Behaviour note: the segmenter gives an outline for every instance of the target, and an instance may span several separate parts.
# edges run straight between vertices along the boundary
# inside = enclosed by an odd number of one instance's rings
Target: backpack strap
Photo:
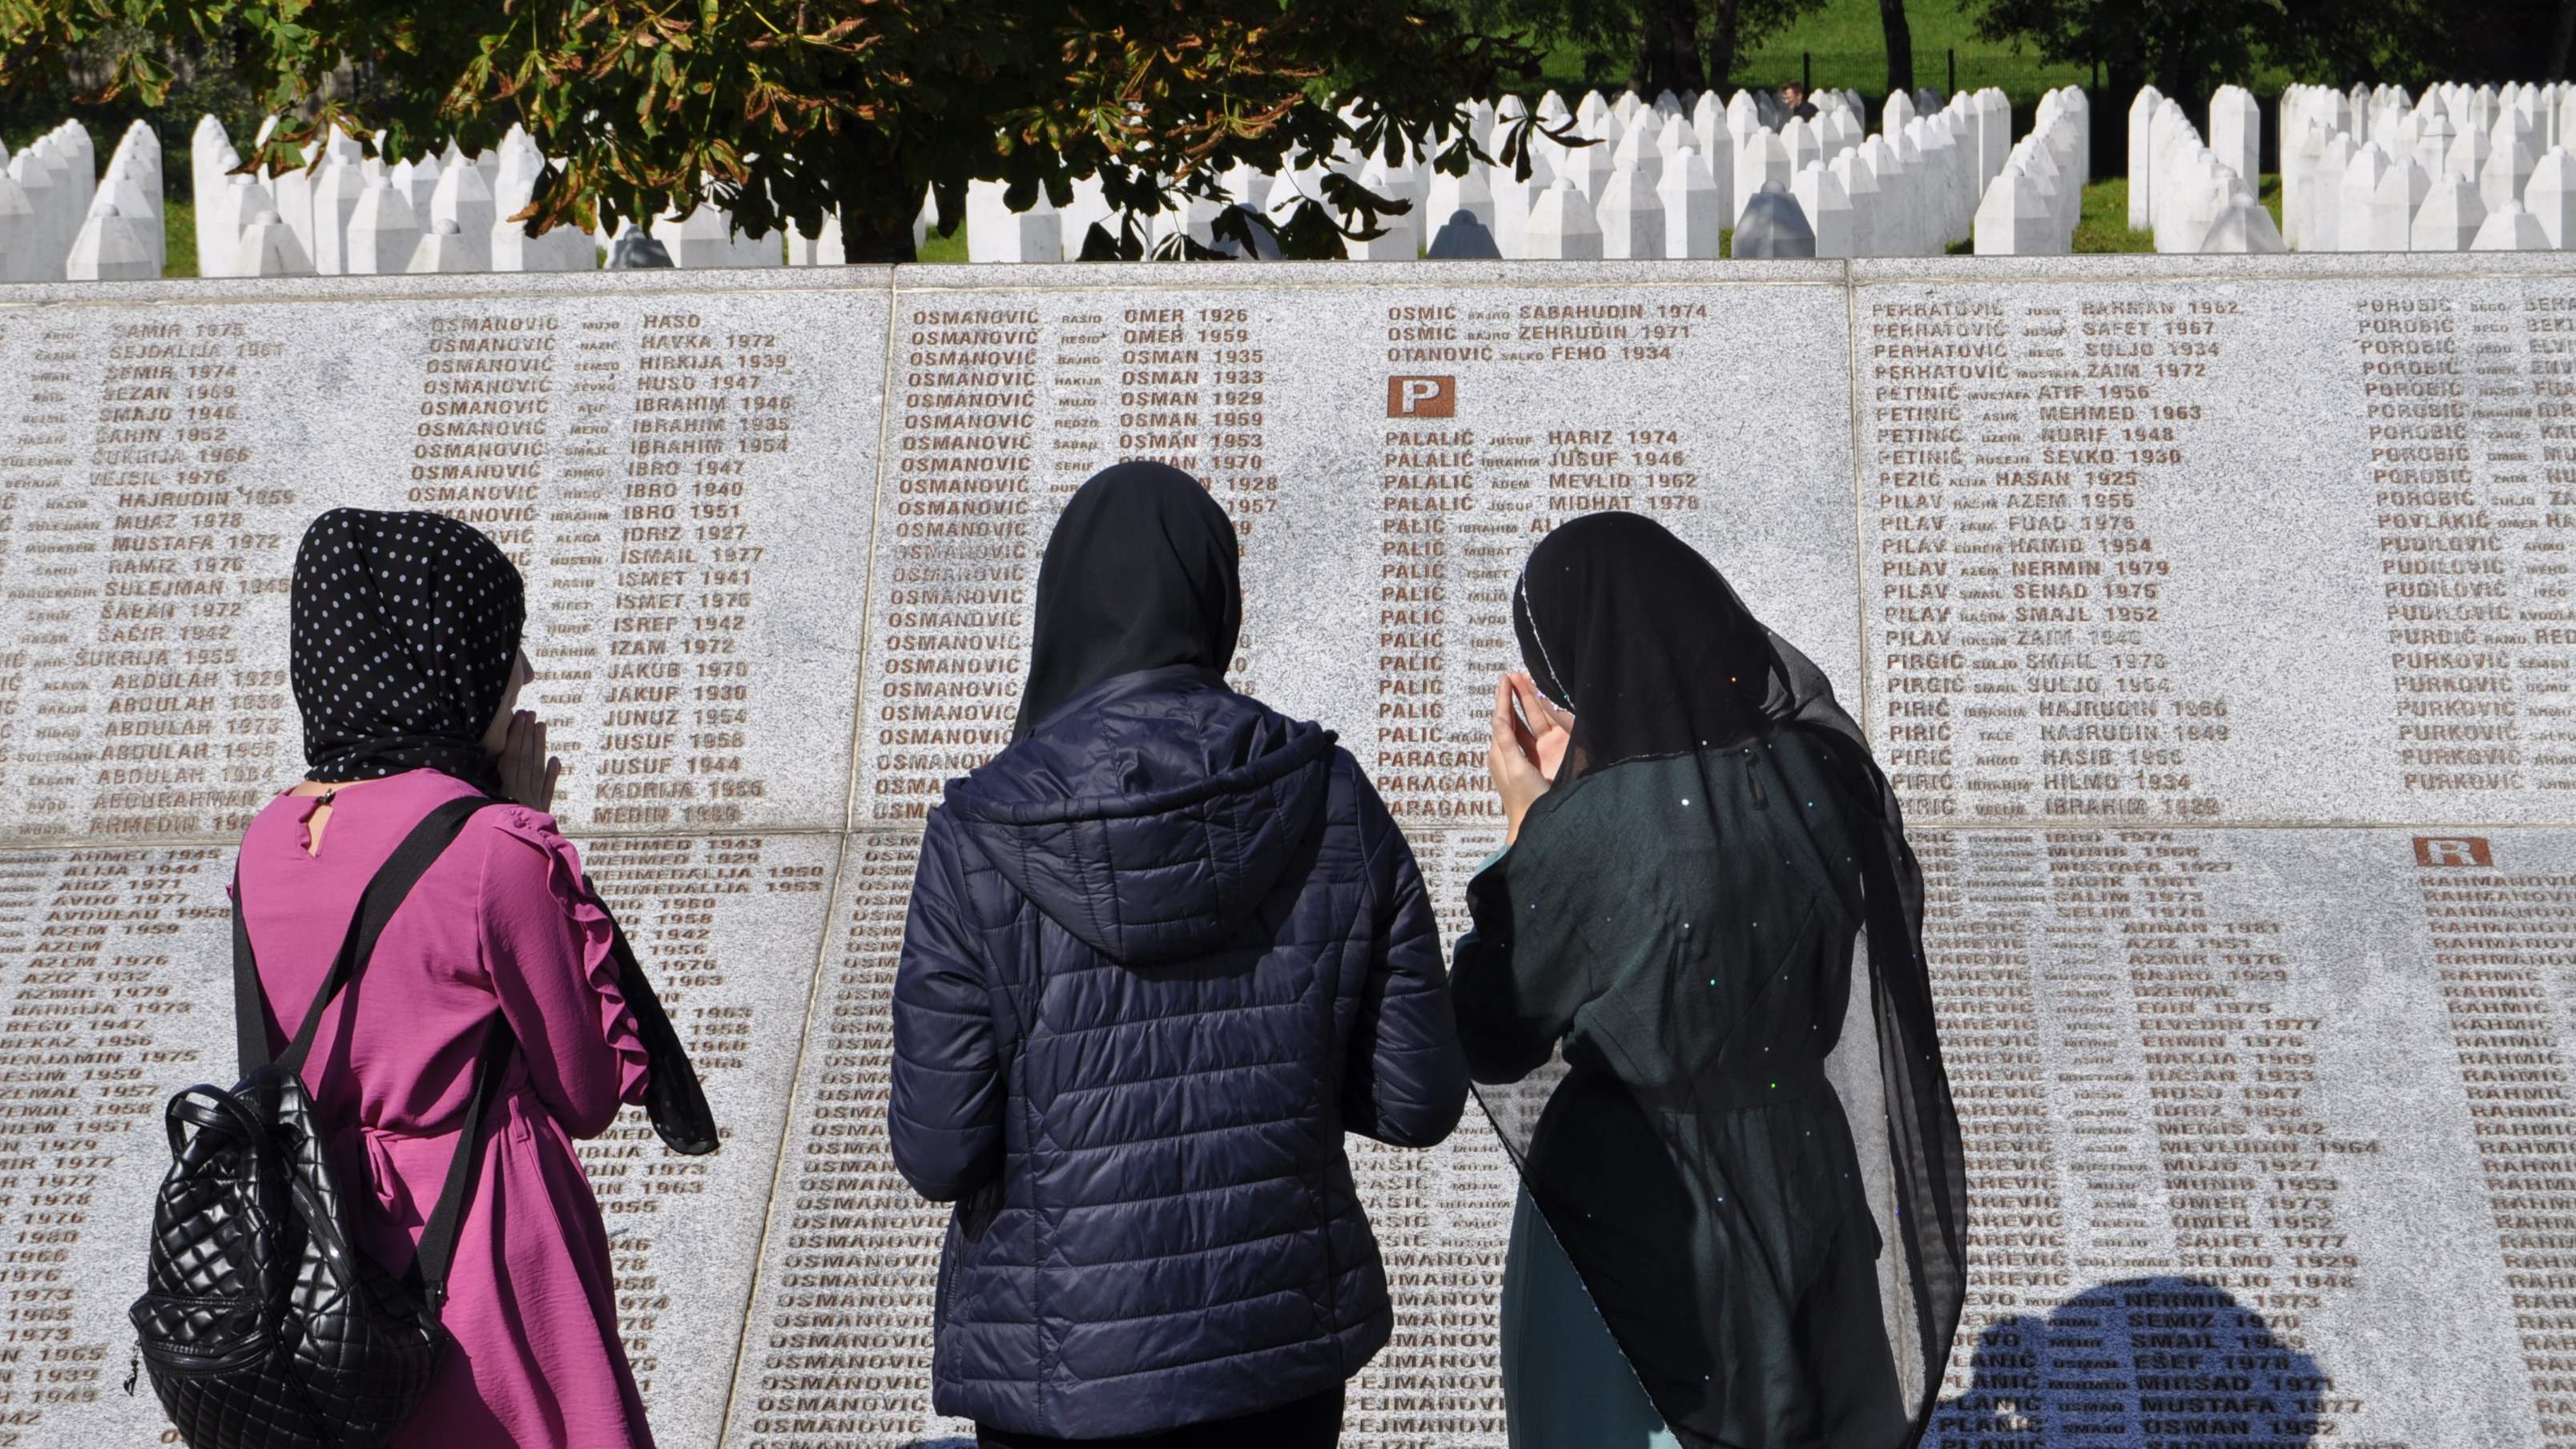
[[[331,969],[286,1051],[272,1060],[268,1050],[263,995],[246,926],[237,869],[234,890],[234,963],[238,1045],[244,1077],[272,1063],[299,1072],[328,1005],[361,974],[393,912],[479,809],[508,802],[477,795],[442,803],[415,825],[364,889]],[[481,1131],[515,1038],[505,1019],[496,1016],[488,1027],[476,1064],[473,1087],[447,1177],[420,1239],[413,1264],[426,1317],[435,1323],[446,1297],[446,1278],[478,1162]]]
[[[419,1277],[424,1312],[431,1321],[437,1321],[446,1299],[446,1281],[463,1215],[480,1159],[479,1146],[483,1125],[515,1038],[506,1020],[496,1014],[489,1027],[476,1064],[472,1093],[447,1176],[417,1246],[412,1268]]]
[[[363,971],[382,932],[411,889],[462,830],[469,817],[481,809],[506,802],[477,794],[446,802],[433,809],[409,832],[362,892],[336,957],[285,1053],[270,1057],[261,1005],[264,1001],[249,940],[237,869],[234,892],[234,940],[237,1041],[244,1076],[274,1062],[291,1072],[300,1071],[328,1005]]]
[[[239,1073],[244,1079],[269,1061],[264,1000],[242,906],[239,869],[237,865],[232,888],[233,976]]]

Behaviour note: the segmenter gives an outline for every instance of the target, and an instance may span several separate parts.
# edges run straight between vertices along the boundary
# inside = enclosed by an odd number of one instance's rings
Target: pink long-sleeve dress
[[[596,1136],[643,1090],[648,1066],[611,959],[611,930],[569,844],[546,813],[505,804],[478,812],[392,917],[363,976],[324,1020],[302,1074],[326,1122],[339,1128],[335,1157],[358,1211],[357,1240],[391,1272],[407,1268],[454,1153],[478,1051],[494,1022],[505,1022],[518,1039],[486,1123],[479,1168],[453,1257],[443,1322],[454,1339],[422,1404],[395,1441],[396,1449],[650,1449],[652,1439],[620,1339],[607,1232],[572,1140]],[[288,795],[271,802],[245,831],[239,889],[269,1011],[271,1049],[283,1050],[327,973],[363,887],[411,828],[440,803],[474,792],[464,782],[428,769],[341,788],[315,852],[308,827],[318,799]]]

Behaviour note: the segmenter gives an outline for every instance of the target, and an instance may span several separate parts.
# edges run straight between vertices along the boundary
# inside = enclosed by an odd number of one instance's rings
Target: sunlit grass
[[[2077,252],[2112,253],[2148,252],[2155,249],[2152,233],[2127,230],[2128,188],[2127,178],[2113,178],[2089,184],[2085,189],[2082,212],[2072,248]],[[2275,173],[2266,173],[2261,180],[2260,198],[2278,226],[2281,221],[2280,177]]]
[[[1730,88],[1772,88],[1811,72],[1814,85],[1849,89],[1875,100],[1887,94],[1888,66],[1878,0],[1827,0],[1824,5],[1737,58]],[[1959,89],[1999,87],[2024,107],[2050,88],[2090,81],[2089,68],[2045,63],[2032,51],[1976,38],[1964,0],[1910,0],[1907,9],[1916,84],[1947,92],[1954,51]],[[1618,88],[1628,80],[1624,58],[1607,73],[1586,77],[1582,49],[1568,46],[1553,49],[1543,61],[1542,85],[1569,92],[1588,83]]]
[[[193,278],[198,276],[193,201],[168,200],[164,202],[165,232],[165,278]]]

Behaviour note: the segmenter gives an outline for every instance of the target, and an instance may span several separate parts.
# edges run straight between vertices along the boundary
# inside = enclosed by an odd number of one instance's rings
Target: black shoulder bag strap
[[[244,1078],[273,1064],[289,1072],[300,1072],[329,1004],[361,974],[392,914],[478,810],[507,802],[479,795],[459,798],[434,808],[406,836],[362,892],[334,962],[286,1051],[272,1059],[268,1047],[264,999],[247,930],[237,869],[234,885],[234,972],[238,1049]],[[505,1020],[496,1020],[488,1030],[478,1060],[462,1132],[442,1191],[427,1222],[414,1259],[428,1315],[434,1320],[445,1300],[445,1283],[465,1202],[478,1160],[481,1128],[514,1038]]]

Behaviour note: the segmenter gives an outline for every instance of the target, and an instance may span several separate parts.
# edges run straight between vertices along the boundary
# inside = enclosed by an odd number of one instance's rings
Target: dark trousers
[[[1014,1433],[978,1425],[978,1449],[1154,1449],[1333,1449],[1338,1444],[1344,1403],[1344,1387],[1338,1385],[1326,1392],[1253,1414],[1144,1435],[1105,1439],[1070,1440]]]

